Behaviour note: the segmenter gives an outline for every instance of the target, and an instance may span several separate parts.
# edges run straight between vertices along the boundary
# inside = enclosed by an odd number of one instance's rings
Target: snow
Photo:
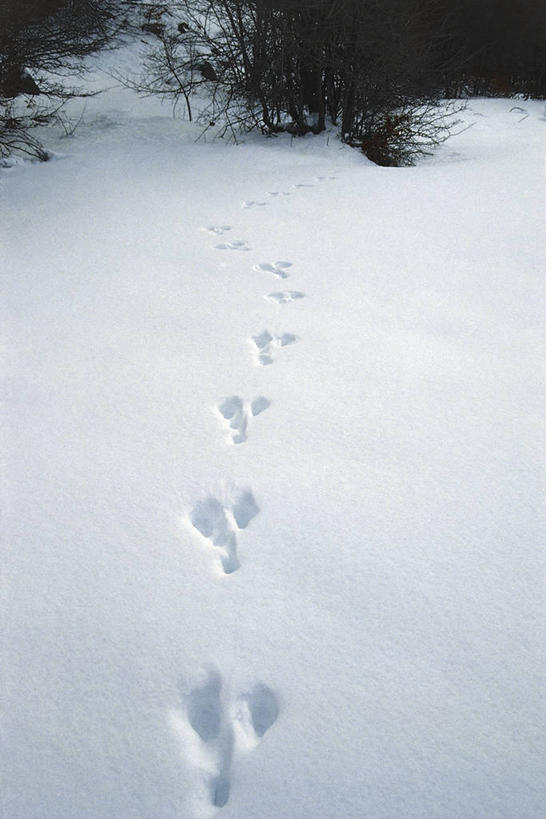
[[[472,100],[463,118],[469,127],[414,169],[380,169],[329,135],[298,140],[248,137],[240,144],[194,140],[202,128],[171,118],[169,109],[116,89],[89,101],[73,139],[47,132],[56,160],[4,170],[0,179],[3,247],[7,469],[4,728],[4,815],[10,819],[165,819],[220,816],[224,819],[542,817],[544,787],[544,559],[540,538],[540,469],[543,458],[543,192],[540,171],[544,123],[543,104],[524,101],[525,119],[510,100]]]

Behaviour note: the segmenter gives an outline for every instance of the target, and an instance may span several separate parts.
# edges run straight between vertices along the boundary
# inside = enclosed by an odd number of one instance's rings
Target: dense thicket
[[[40,75],[62,71],[75,65],[76,61],[106,45],[109,41],[117,24],[120,4],[110,0],[26,0],[3,0],[0,9],[0,93],[5,97],[15,96],[20,92],[18,76],[24,71],[30,72],[36,83]]]
[[[298,135],[325,130],[327,121],[337,125],[344,141],[362,148],[373,160],[387,165],[408,162],[448,134],[447,124],[436,106],[445,88],[446,77],[452,69],[452,55],[443,57],[449,36],[442,7],[436,0],[239,0],[177,0],[151,9],[147,27],[156,39],[136,88],[146,93],[160,93],[177,99],[184,98],[191,117],[190,96],[197,87],[207,82],[213,101],[206,115],[211,122],[221,122],[223,128],[256,127],[269,134],[285,131]]]
[[[0,7],[0,159],[16,151],[43,159],[47,158],[47,153],[31,134],[31,128],[53,120],[64,100],[75,93],[61,78],[81,71],[83,57],[109,44],[119,27],[122,4],[116,0],[2,0]]]
[[[270,135],[284,130],[297,135],[325,130],[328,121],[336,125],[344,141],[362,148],[373,160],[385,164],[405,164],[447,135],[450,127],[438,106],[441,99],[475,94],[545,96],[546,4],[531,0],[289,0],[133,0],[5,0],[0,7],[0,155],[12,138],[18,122],[24,133],[54,110],[36,102],[65,95],[51,77],[77,66],[84,56],[110,43],[123,11],[137,9],[139,30],[147,33],[149,48],[140,78],[132,83],[139,91],[172,97],[176,105],[181,98],[192,119],[192,93],[205,84],[211,103],[204,116],[224,129],[257,127]],[[26,120],[15,117],[15,97],[26,94]]]
[[[438,106],[440,99],[478,94],[515,94],[541,96],[544,91],[544,12],[542,6],[530,0],[517,4],[504,0],[330,0],[176,0],[161,4],[147,3],[146,28],[156,39],[136,88],[147,93],[158,93],[184,100],[191,118],[191,92],[206,82],[214,100],[206,114],[211,122],[221,121],[224,128],[257,127],[270,134],[286,130],[298,135],[325,130],[327,120],[337,125],[344,141],[361,148],[375,161],[385,164],[405,164],[447,135],[449,127]]]
[[[457,69],[451,76],[447,92],[453,95],[479,95],[506,96],[521,94],[526,97],[543,98],[546,94],[546,3],[537,0],[450,0],[451,47],[460,60]]]

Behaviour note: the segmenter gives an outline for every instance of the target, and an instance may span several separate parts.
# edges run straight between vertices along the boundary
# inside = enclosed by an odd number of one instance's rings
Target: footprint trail
[[[234,723],[239,742],[249,748],[256,747],[261,741],[265,734],[277,720],[279,713],[279,707],[277,697],[269,687],[261,683],[256,683],[251,690],[241,695],[235,703],[234,712]]]

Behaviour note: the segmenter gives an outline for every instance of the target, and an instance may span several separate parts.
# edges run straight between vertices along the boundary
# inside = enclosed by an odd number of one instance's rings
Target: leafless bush
[[[0,7],[0,158],[16,153],[42,160],[47,159],[49,155],[32,132],[35,127],[55,121],[63,104],[69,98],[82,95],[80,91],[67,83],[67,78],[81,75],[84,57],[114,43],[116,34],[121,30],[125,0],[24,0],[5,0]]]
[[[136,90],[146,94],[156,93],[171,99],[175,107],[183,96],[188,117],[192,118],[191,96],[205,84],[210,102],[200,114],[206,129],[212,122],[218,133],[256,128],[269,135],[285,131],[297,135],[323,132],[329,121],[339,127],[343,140],[364,150],[377,161],[399,164],[411,162],[429,146],[446,138],[447,126],[442,109],[437,107],[443,89],[446,67],[440,58],[445,36],[438,0],[234,0],[177,0],[155,7],[154,28],[140,78],[128,81]]]

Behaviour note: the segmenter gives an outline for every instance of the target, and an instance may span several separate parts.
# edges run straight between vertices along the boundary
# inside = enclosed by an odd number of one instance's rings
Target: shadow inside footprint
[[[259,334],[252,337],[254,342],[256,346],[259,350],[263,350],[269,344],[274,340],[272,335],[266,329]]]
[[[236,554],[236,544],[231,551],[221,556],[222,567],[225,574],[230,574],[238,570],[240,566],[240,564]],[[232,535],[234,543],[235,543],[235,537]]]
[[[233,443],[237,444],[246,441],[247,435],[247,420],[242,399],[237,396],[232,396],[225,399],[218,408],[221,415],[229,424],[231,432]]]
[[[239,529],[245,529],[253,518],[258,514],[259,510],[251,490],[245,490],[238,495],[234,501],[232,508],[233,517]]]
[[[274,356],[273,352],[275,348],[287,346],[296,342],[297,338],[294,334],[286,333],[280,336],[272,336],[266,329],[259,334],[252,337],[252,340],[257,350],[258,358],[258,363],[263,366],[272,364],[274,360]]]
[[[231,226],[225,225],[210,225],[201,229],[203,230],[216,235],[220,236],[225,232],[231,230]]]
[[[258,272],[269,272],[279,278],[284,279],[289,278],[286,269],[292,266],[292,263],[287,261],[278,261],[271,263],[262,263],[254,265],[254,270]]]
[[[211,800],[213,805],[220,808],[225,806],[229,799],[230,791],[230,781],[223,776],[217,776],[211,783]]]
[[[225,250],[229,249],[239,251],[249,251],[250,249],[247,243],[243,240],[233,240],[228,242],[223,242],[216,245],[216,249]]]
[[[215,546],[222,550],[221,561],[225,573],[229,574],[237,570],[240,565],[237,558],[237,543],[235,534],[231,531],[224,506],[214,497],[208,497],[207,499],[197,502],[192,512],[191,523],[204,537],[210,539]]]
[[[248,704],[253,727],[257,736],[261,738],[277,719],[279,712],[279,708],[277,699],[273,691],[263,684],[259,683],[254,686],[252,691],[247,697]]]
[[[260,396],[253,400],[250,405],[251,413],[255,417],[268,408],[272,404],[269,400],[263,396]]]
[[[283,291],[279,292],[274,292],[267,295],[266,298],[269,300],[279,304],[284,304],[292,302],[296,300],[304,298],[305,294],[300,291]]]
[[[209,742],[217,738],[220,734],[222,717],[221,710],[220,694],[222,685],[220,674],[214,669],[210,669],[207,674],[207,678],[203,684],[193,689],[188,696],[187,711],[189,724],[204,742]]]
[[[218,500],[212,497],[206,499],[198,502],[195,506],[193,511],[191,520],[192,524],[204,537],[212,539],[214,545],[222,547],[226,545],[229,533],[229,529],[224,508]]]

